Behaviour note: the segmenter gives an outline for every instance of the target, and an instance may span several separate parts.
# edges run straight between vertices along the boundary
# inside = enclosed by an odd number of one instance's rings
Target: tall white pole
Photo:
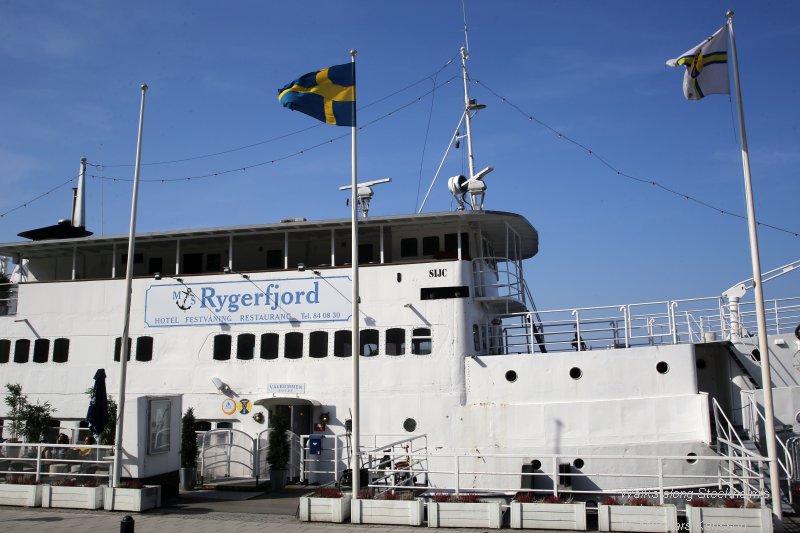
[[[767,454],[769,460],[770,486],[773,517],[782,522],[781,494],[774,417],[769,349],[765,313],[754,201],[751,179],[748,149],[738,68],[738,63],[733,24],[733,11],[727,11],[727,21],[731,44],[731,52],[741,140],[741,147],[747,209],[748,225],[758,332],[762,386],[764,397],[764,407]]]
[[[121,338],[121,346],[118,403],[118,414],[116,430],[114,453],[114,469],[112,481],[112,487],[118,487],[120,480],[122,464],[122,446],[124,415],[127,361],[129,354],[129,345],[128,341],[129,333],[133,265],[135,246],[135,233],[141,154],[145,97],[148,86],[144,83],[141,87],[141,98],[135,168],[133,187],[127,262],[123,334]]]
[[[354,101],[353,116],[352,141],[351,212],[351,234],[352,297],[352,402],[353,406],[352,421],[352,440],[353,452],[351,458],[352,497],[357,500],[360,487],[360,407],[359,380],[360,341],[359,332],[359,307],[358,232],[357,183],[357,135],[355,103]],[[355,63],[357,51],[353,48],[350,52],[353,71],[353,81],[355,86]]]
[[[470,179],[475,176],[475,169],[472,144],[471,130],[470,103],[468,87],[468,76],[466,63],[469,56],[468,52],[465,47],[461,47],[463,82],[464,86],[465,108],[465,119],[467,140],[468,160]]]
[[[75,227],[85,227],[85,177],[87,160],[84,156],[80,161],[79,179],[73,211],[72,226]]]

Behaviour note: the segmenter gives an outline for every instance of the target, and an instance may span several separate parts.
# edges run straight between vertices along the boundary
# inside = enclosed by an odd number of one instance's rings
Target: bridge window
[[[0,339],[0,363],[9,363],[10,348],[11,344],[10,340],[6,339]]]
[[[439,236],[428,236],[422,238],[422,255],[427,256],[431,256],[439,253]]]
[[[115,362],[119,362],[121,358],[121,338],[119,337],[115,339],[114,358]],[[127,360],[130,361],[131,343],[131,339],[129,336],[128,341],[128,353]]]
[[[222,334],[214,336],[214,343],[213,360],[229,360],[231,356],[231,352],[232,340],[230,335],[226,334]]]
[[[38,363],[45,363],[48,361],[50,345],[50,339],[35,339],[34,345],[33,358],[33,362]]]
[[[400,246],[401,257],[416,257],[418,254],[418,244],[416,238],[404,238],[406,239],[401,239]]]
[[[70,340],[66,338],[59,338],[54,341],[53,352],[53,362],[58,363],[64,363],[68,361]]]
[[[260,358],[268,360],[277,359],[278,355],[279,336],[275,333],[266,333],[261,335],[261,339]]]
[[[403,355],[405,352],[405,330],[400,328],[394,328],[386,330],[386,355]]]
[[[374,356],[379,354],[379,334],[377,329],[365,329],[360,332],[360,354],[363,356]]]
[[[148,336],[144,336],[137,339],[135,360],[140,361],[151,361],[153,352],[153,337]]]
[[[255,334],[240,334],[237,339],[237,359],[246,360],[250,360],[254,358],[255,340]]]
[[[27,363],[29,359],[30,344],[30,340],[24,339],[18,339],[15,344],[14,363]]]
[[[310,333],[309,350],[309,356],[313,358],[323,358],[328,356],[328,332],[324,331],[315,331]]]
[[[348,357],[352,356],[352,332],[349,330],[340,330],[335,332],[334,337],[334,351],[333,355],[337,357]]]
[[[412,341],[412,354],[423,355],[431,354],[432,348],[431,330],[428,328],[417,328],[413,330]]]
[[[284,357],[288,359],[298,359],[302,358],[303,350],[303,334],[299,332],[290,332],[285,335]]]

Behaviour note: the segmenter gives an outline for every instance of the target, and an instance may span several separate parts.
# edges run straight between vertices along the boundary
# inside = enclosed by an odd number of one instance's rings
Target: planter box
[[[41,505],[42,485],[5,484],[0,484],[0,505],[6,505],[30,507],[38,507]]]
[[[103,507],[103,492],[104,486],[92,487],[82,487],[56,486],[44,485],[42,488],[42,498],[41,503],[42,507],[72,508],[77,509],[99,509]]]
[[[118,488],[103,487],[103,507],[105,510],[120,511],[130,511],[139,512],[153,508],[160,507],[161,503],[161,485],[153,485],[140,489]]]
[[[299,507],[299,517],[301,521],[328,522],[339,523],[343,523],[350,517],[351,507],[351,495],[347,493],[340,498],[325,498],[306,496],[300,498]]]
[[[423,520],[424,512],[424,501],[419,498],[412,500],[355,499],[351,501],[351,524],[380,524],[401,525],[420,526]]]
[[[497,529],[501,528],[502,518],[502,512],[499,502],[457,503],[439,503],[431,501],[428,504],[428,527],[467,527]]]
[[[598,504],[598,525],[599,531],[628,531],[660,533],[677,533],[677,511],[675,505],[641,506],[611,505]]]
[[[510,527],[518,529],[525,528],[536,529],[585,531],[587,529],[586,522],[586,507],[585,502],[565,503],[523,503],[511,501],[511,516]]]
[[[730,533],[734,530],[738,533],[773,533],[772,511],[768,508],[731,508],[693,507],[687,504],[686,511],[690,533],[715,533],[724,531]]]

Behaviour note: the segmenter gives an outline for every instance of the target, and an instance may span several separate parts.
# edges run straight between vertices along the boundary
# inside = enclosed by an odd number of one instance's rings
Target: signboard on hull
[[[314,277],[211,282],[153,284],[146,291],[144,321],[147,327],[197,326],[219,324],[251,324],[348,321],[351,315],[350,293],[352,284],[348,276]]]

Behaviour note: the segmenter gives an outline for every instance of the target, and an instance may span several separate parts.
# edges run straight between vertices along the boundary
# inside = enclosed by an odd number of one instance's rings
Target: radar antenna
[[[375,185],[391,182],[392,178],[384,178],[381,179],[357,184],[357,190],[356,192],[359,210],[362,212],[362,218],[367,218],[369,209],[370,202],[374,194],[372,188]],[[339,187],[339,190],[350,190],[353,186],[347,185]]]

